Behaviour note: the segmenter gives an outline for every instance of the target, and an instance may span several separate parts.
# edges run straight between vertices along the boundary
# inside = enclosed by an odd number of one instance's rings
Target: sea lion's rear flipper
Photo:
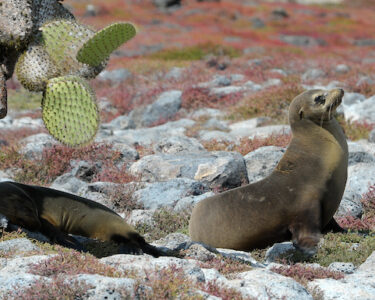
[[[322,233],[325,234],[329,232],[338,233],[346,233],[347,231],[347,230],[341,227],[336,221],[333,217],[332,218],[324,228],[323,227]]]
[[[48,237],[51,241],[51,242],[56,243],[65,247],[71,248],[74,249],[78,251],[85,251],[85,250],[82,244],[77,241],[76,239],[61,231],[46,220],[42,218],[40,219],[41,221],[42,227],[40,231]]]

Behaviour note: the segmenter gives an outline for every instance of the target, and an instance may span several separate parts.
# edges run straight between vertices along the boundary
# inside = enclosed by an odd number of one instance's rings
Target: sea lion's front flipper
[[[324,228],[323,227],[322,233],[325,234],[329,232],[338,233],[346,233],[347,231],[347,230],[341,227],[336,221],[333,217],[332,218]]]
[[[40,218],[42,226],[41,231],[41,232],[47,236],[51,241],[51,242],[59,244],[65,247],[71,248],[80,251],[85,251],[85,250],[82,244],[77,241],[76,239],[61,231],[46,220],[42,218]]]

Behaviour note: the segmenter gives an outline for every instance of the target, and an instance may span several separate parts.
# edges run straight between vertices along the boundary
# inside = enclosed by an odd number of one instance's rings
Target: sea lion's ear
[[[300,120],[302,120],[303,116],[303,108],[301,108],[299,112]]]

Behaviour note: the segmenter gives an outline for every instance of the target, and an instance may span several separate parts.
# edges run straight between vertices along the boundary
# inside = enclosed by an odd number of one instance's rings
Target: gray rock
[[[375,39],[359,39],[354,41],[354,45],[359,46],[375,46]]]
[[[359,93],[355,93],[345,92],[344,96],[342,100],[342,104],[340,105],[346,106],[350,106],[354,104],[357,104],[363,102],[366,98],[365,96]]]
[[[312,47],[325,45],[326,43],[325,41],[321,39],[317,39],[309,36],[297,35],[280,35],[280,40],[288,44],[291,44],[297,46]]]
[[[177,211],[181,211],[194,206],[194,205],[203,200],[214,195],[214,193],[212,192],[208,192],[201,195],[195,196],[188,196],[178,200],[174,207],[174,210]]]
[[[254,17],[250,19],[251,23],[251,27],[255,29],[265,28],[264,27],[266,26],[265,22],[261,19],[257,17]]]
[[[17,289],[18,290],[30,288],[42,280],[51,280],[51,279],[44,277],[36,275],[34,275],[26,273],[21,273],[13,274],[0,272],[0,279],[1,283],[0,288],[0,298],[4,299],[3,297],[9,293],[13,292]]]
[[[158,143],[162,139],[167,137],[176,136],[183,136],[187,128],[193,126],[195,123],[195,121],[187,119],[180,119],[180,120],[171,122],[158,126],[150,128],[146,128],[125,130],[113,130],[113,136],[103,138],[101,141],[111,143],[125,143],[131,145],[135,145],[148,146],[152,144]]]
[[[25,138],[20,141],[20,145],[22,145],[22,147],[19,151],[19,153],[24,155],[26,159],[42,159],[43,150],[51,147],[59,143],[54,139],[53,139],[51,135],[44,133],[40,133],[38,134],[32,135]]]
[[[239,138],[245,137],[248,136],[249,129],[253,129],[261,126],[270,120],[268,117],[257,117],[255,118],[250,119],[243,121],[237,122],[230,125],[229,124],[230,132],[231,134]]]
[[[348,162],[349,166],[354,165],[358,163],[374,163],[375,161],[375,156],[366,152],[359,151],[357,152],[349,152]]]
[[[153,0],[154,5],[158,7],[159,8],[164,9],[172,7],[179,6],[181,5],[181,0]]]
[[[70,193],[77,194],[80,189],[86,185],[87,185],[87,183],[77,178],[71,174],[70,173],[66,173],[56,178],[52,183],[50,187],[54,189],[55,189]]]
[[[352,274],[356,270],[355,266],[351,263],[339,262],[332,262],[328,267],[329,270],[334,271],[341,272],[347,274]]]
[[[246,137],[250,139],[257,138],[267,138],[271,136],[272,135],[279,135],[284,134],[282,135],[287,135],[291,133],[291,130],[289,125],[269,125],[271,126],[266,126],[254,128],[249,130]]]
[[[354,192],[354,191],[347,188],[345,191],[342,199],[340,205],[335,214],[335,217],[350,216],[352,216],[358,218],[363,214],[363,207],[361,202],[361,198],[362,198],[361,194]]]
[[[145,188],[137,190],[134,194],[134,198],[138,200],[139,203],[142,203],[145,209],[155,209],[163,207],[174,207],[178,200],[189,195],[199,195],[207,191],[207,187],[200,182],[191,179],[185,178],[177,178],[164,182],[156,182],[149,184],[147,184]]]
[[[300,300],[305,299],[312,300],[313,298],[302,285],[298,283],[291,278],[280,275],[265,269],[257,269],[240,273],[234,275],[235,280],[231,280],[235,289],[241,292],[242,297],[262,300],[275,299],[291,299]]]
[[[273,262],[281,256],[287,253],[296,251],[296,249],[291,242],[285,242],[281,243],[276,243],[266,251],[265,260],[268,264],[269,263]]]
[[[130,213],[126,220],[129,225],[135,226],[140,224],[144,224],[151,227],[155,225],[153,218],[154,211],[153,210],[133,209]]]
[[[243,81],[245,78],[245,76],[241,74],[232,74],[230,75],[230,79],[232,82],[236,82]]]
[[[375,143],[375,129],[373,129],[369,134],[368,141],[372,143]]]
[[[178,111],[181,107],[182,97],[182,92],[177,90],[173,90],[162,93],[154,103],[146,107],[142,117],[141,122],[142,126],[150,126],[161,120],[168,120],[174,117]]]
[[[206,261],[212,260],[216,255],[210,251],[205,248],[202,244],[196,243],[192,243],[185,251],[185,257],[193,258],[194,259],[205,262]],[[203,279],[200,280],[203,281],[204,281],[204,276],[203,274]]]
[[[335,71],[335,72],[339,73],[344,74],[350,71],[350,67],[345,64],[340,64],[336,66]]]
[[[234,187],[241,185],[242,182],[247,182],[247,177],[245,165],[243,157],[239,153],[233,152],[211,152],[171,154],[161,154],[146,156],[133,164],[130,168],[131,173],[136,176],[140,176],[142,180],[153,181],[162,181],[181,177],[193,179],[207,184],[213,187],[221,186]]]
[[[190,117],[194,119],[197,119],[205,117],[214,118],[219,118],[223,116],[224,114],[225,113],[217,109],[209,108],[202,108],[195,111],[194,110],[190,116]]]
[[[16,239],[9,240],[1,242],[0,243],[0,253],[3,255],[13,255],[28,252],[34,251],[38,251],[41,249],[35,245],[29,240],[25,238],[18,238]]]
[[[253,267],[261,268],[265,267],[265,265],[256,261],[251,255],[251,254],[247,252],[234,250],[230,249],[217,248],[218,253],[223,256],[231,259],[239,261],[243,263],[247,263]]]
[[[87,299],[107,299],[109,300],[124,299],[126,295],[130,299],[134,299],[135,295],[134,296],[135,285],[136,283],[134,279],[126,278],[116,278],[108,277],[96,274],[80,274],[75,276],[71,276],[69,281],[73,281],[84,282],[89,285],[95,287],[88,290],[86,294]]]
[[[153,148],[155,152],[162,153],[168,153],[170,154],[182,152],[195,152],[206,151],[204,147],[194,138],[190,138],[185,136],[170,136],[172,137],[168,137],[164,138],[159,142],[155,144]]]
[[[351,190],[361,195],[367,192],[370,185],[373,185],[375,182],[375,163],[358,163],[348,167],[348,178],[346,188],[346,190]]]
[[[164,78],[167,80],[178,80],[182,77],[183,73],[186,70],[183,68],[177,67],[173,67],[165,76]]]
[[[319,78],[325,77],[325,75],[326,75],[324,71],[320,69],[308,69],[302,76],[302,80],[305,81],[310,81],[315,80]]]
[[[238,86],[224,86],[226,87],[221,87],[211,88],[210,90],[210,94],[213,95],[219,96],[219,97],[228,95],[244,91],[246,90],[246,87]]]
[[[103,129],[116,130],[135,129],[136,127],[135,121],[128,116],[126,116],[122,115],[112,120],[111,122],[102,124],[99,127]]]
[[[98,15],[98,8],[95,6],[91,4],[88,4],[85,11],[84,16],[93,17]]]
[[[356,86],[360,86],[365,84],[366,85],[371,85],[375,84],[375,80],[368,76],[361,76],[359,80],[357,81]]]
[[[259,84],[254,83],[254,82],[250,80],[248,81],[247,82],[243,84],[243,88],[244,90],[253,91],[258,91],[262,89],[262,86]]]
[[[270,175],[284,154],[286,150],[285,148],[273,146],[266,146],[257,149],[251,152],[244,156],[245,161],[248,175],[249,183],[252,183],[260,180]]]
[[[199,138],[199,140],[203,142],[208,142],[212,141],[221,142],[234,142],[235,140],[235,138],[229,133],[221,131],[215,130],[202,130],[198,132]]]
[[[263,83],[263,87],[266,88],[271,86],[275,86],[283,84],[282,83],[282,81],[280,79],[276,78],[272,78],[270,79],[269,79],[265,82]]]
[[[203,126],[205,129],[214,130],[226,131],[230,129],[229,128],[226,122],[218,120],[219,119],[214,118],[210,118],[207,122],[205,122]]]
[[[138,160],[139,158],[139,154],[136,149],[126,144],[120,143],[113,143],[112,148],[113,150],[118,151],[121,153],[121,159],[126,161],[127,160]]]
[[[107,70],[103,70],[97,77],[99,80],[104,81],[110,81],[113,83],[119,83],[124,81],[128,79],[132,76],[132,73],[126,69],[122,68],[121,69],[117,69],[109,71]]]
[[[346,120],[357,121],[365,121],[371,123],[375,123],[375,96],[373,96],[359,103],[354,104],[349,106],[350,107],[344,107],[344,112],[345,118]]]
[[[181,233],[173,233],[169,234],[165,237],[151,243],[155,246],[167,248],[173,251],[185,249],[192,243],[192,241],[189,236]]]
[[[5,258],[1,258],[0,261],[0,274],[12,274],[12,276],[20,274],[22,274],[27,270],[34,264],[37,264],[42,262],[54,256],[56,254],[50,255],[36,255],[25,257],[18,257],[11,259]]]

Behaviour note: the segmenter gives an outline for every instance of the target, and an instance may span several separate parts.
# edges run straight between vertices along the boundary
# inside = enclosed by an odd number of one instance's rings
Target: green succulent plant
[[[122,44],[134,37],[137,32],[131,23],[115,23],[97,32],[76,21],[73,15],[59,2],[55,0],[3,0],[0,6],[0,24],[10,24],[0,30],[0,118],[6,116],[6,87],[4,79],[11,78],[14,68],[21,84],[30,91],[43,91],[42,108],[42,114],[44,122],[51,135],[64,144],[71,146],[79,146],[89,143],[94,137],[97,131],[99,122],[99,116],[94,93],[86,80],[94,78],[104,69],[111,53]],[[13,23],[12,15],[19,16],[19,22]]]

